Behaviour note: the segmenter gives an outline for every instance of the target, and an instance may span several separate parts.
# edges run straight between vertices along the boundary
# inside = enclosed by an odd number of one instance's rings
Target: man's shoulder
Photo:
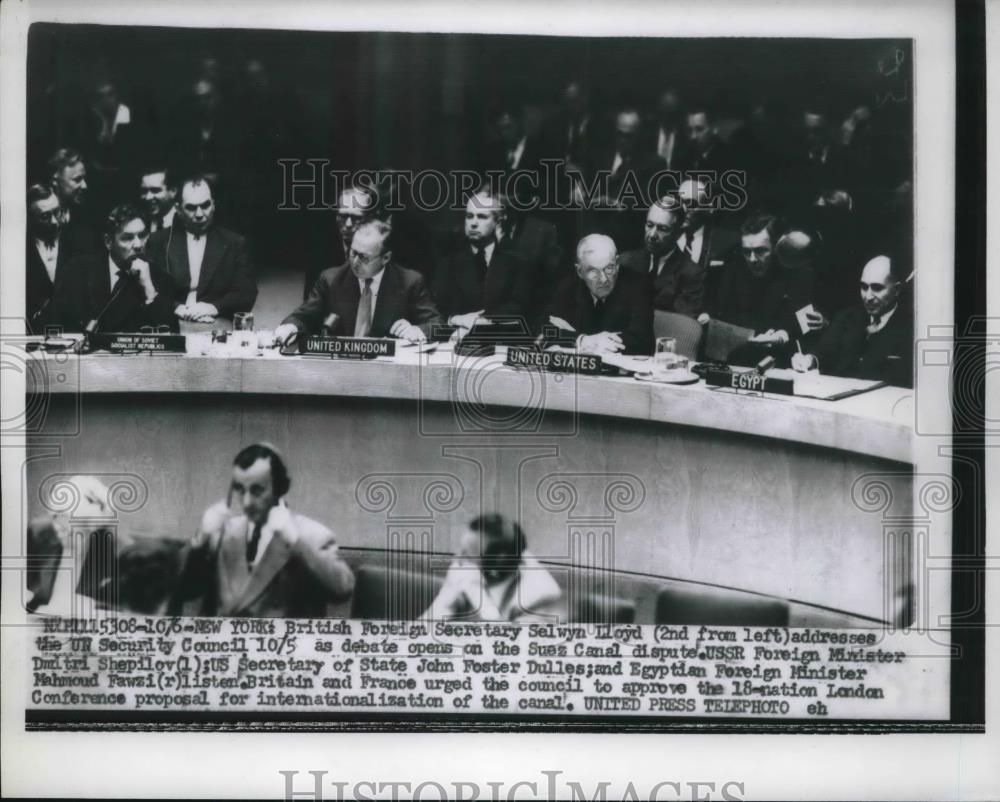
[[[619,261],[622,266],[629,270],[640,272],[646,272],[649,265],[649,254],[643,249],[634,249],[620,254]]]
[[[226,244],[241,247],[245,246],[247,241],[243,235],[222,226],[214,225],[209,232],[209,236],[214,237]]]
[[[344,280],[346,274],[350,272],[350,265],[346,264],[331,266],[321,271],[318,276],[318,280],[328,285],[334,284]]]
[[[393,274],[397,278],[404,288],[408,288],[423,282],[425,278],[419,271],[406,267],[399,263],[392,261],[386,268],[386,274]]]
[[[300,537],[305,539],[316,545],[322,545],[336,540],[334,534],[330,528],[323,524],[302,514],[293,512],[294,520]]]

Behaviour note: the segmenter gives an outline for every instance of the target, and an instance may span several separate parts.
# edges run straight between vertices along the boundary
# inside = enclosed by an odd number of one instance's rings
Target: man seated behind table
[[[647,212],[644,231],[644,248],[626,252],[620,256],[621,266],[631,271],[647,275],[653,283],[655,309],[696,317],[702,311],[705,276],[705,269],[693,261],[678,245],[678,239],[682,234],[685,215],[684,209],[679,200],[671,196],[666,196],[654,202]]]
[[[157,268],[171,277],[176,288],[174,296],[174,313],[178,319],[194,322],[212,322],[219,316],[229,318],[238,313],[252,311],[258,292],[254,269],[245,238],[214,223],[216,210],[214,193],[211,185],[205,177],[193,177],[182,181],[179,192],[176,220],[170,228],[160,230],[149,239],[150,259]]]
[[[204,512],[198,531],[191,542],[191,551],[177,595],[177,602],[193,596],[202,598],[202,615],[262,617],[325,617],[327,603],[349,599],[354,587],[354,575],[339,555],[335,536],[325,525],[290,510],[284,499],[290,488],[290,478],[283,456],[268,443],[257,443],[242,449],[234,459],[227,500],[218,501]]]
[[[531,308],[534,279],[526,262],[516,250],[498,247],[498,237],[504,222],[502,200],[485,192],[476,192],[467,203],[464,226],[465,242],[453,253],[442,260],[434,274],[434,297],[448,323],[463,332],[470,330],[480,318],[520,316],[527,324]]]
[[[554,297],[550,306],[546,329],[556,328],[555,337],[546,330],[546,341],[598,354],[605,353],[651,354],[654,346],[653,321],[653,291],[647,274],[620,270],[616,246],[611,238],[600,234],[591,234],[580,240],[577,249],[576,276],[564,283]]]
[[[395,337],[415,342],[425,341],[434,326],[442,321],[420,273],[400,266],[393,261],[389,244],[390,226],[380,221],[372,221],[362,225],[353,235],[347,264],[325,270],[321,274],[307,300],[286,318],[274,333],[279,341],[285,344],[295,333],[318,333],[329,315],[334,312],[338,317],[332,334],[336,336],[377,337]]]
[[[903,387],[913,387],[913,354],[914,348],[912,312],[900,299],[901,284],[895,263],[887,255],[878,255],[866,263],[860,281],[860,303],[837,314],[814,348],[809,353],[792,355],[792,368],[802,372],[817,369],[822,373],[855,378],[879,380]]]
[[[795,312],[814,301],[814,275],[811,270],[784,269],[776,257],[776,247],[782,233],[779,219],[767,213],[757,213],[749,217],[741,227],[742,257],[736,256],[724,267],[704,312],[697,318],[700,323],[707,324],[711,318],[750,329],[755,333],[750,339],[750,347],[743,346],[730,356],[730,360],[739,363],[756,362],[764,356],[767,348],[777,348],[786,360],[791,343],[799,331]]]
[[[472,520],[462,538],[459,553],[450,566],[442,588],[422,618],[426,620],[468,620],[516,622],[520,623],[558,621],[565,617],[561,590],[553,577],[527,548],[525,536],[520,526],[498,514],[487,514]]]
[[[52,302],[53,312],[51,322],[69,332],[83,332],[89,325],[92,330],[111,332],[134,332],[145,326],[167,326],[176,330],[176,320],[172,312],[172,281],[141,258],[148,238],[146,224],[139,209],[128,205],[121,205],[112,210],[107,219],[104,236],[104,249],[97,253],[77,255],[65,267],[65,277],[55,288]]]

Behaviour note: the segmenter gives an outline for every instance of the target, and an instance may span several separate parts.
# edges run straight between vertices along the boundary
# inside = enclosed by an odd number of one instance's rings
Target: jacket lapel
[[[360,288],[356,277],[347,264],[341,270],[338,277],[329,287],[328,308],[335,310],[340,319],[335,333],[339,336],[353,336],[356,323],[358,305],[360,301]]]
[[[264,552],[259,559],[237,599],[235,606],[238,611],[248,608],[268,587],[277,574],[285,565],[290,557],[291,549],[284,540],[276,536],[272,536]]]
[[[388,336],[389,329],[394,320],[388,319],[394,314],[394,301],[397,296],[397,286],[399,282],[399,275],[394,263],[390,262],[384,269],[377,300],[372,319],[371,330],[372,336]]]
[[[215,229],[210,229],[206,236],[206,241],[198,285],[198,295],[201,296],[211,280],[214,273],[222,261],[227,246]]]
[[[184,291],[182,295],[186,297],[190,283],[190,269],[187,252],[186,241],[186,232],[179,226],[174,226],[168,236],[168,262],[169,272],[176,285]]]

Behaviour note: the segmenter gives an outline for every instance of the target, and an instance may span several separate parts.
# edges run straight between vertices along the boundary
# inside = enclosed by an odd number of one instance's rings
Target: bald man
[[[578,244],[576,256],[576,274],[557,291],[549,308],[547,327],[557,333],[546,336],[549,344],[558,344],[597,354],[651,354],[653,350],[653,289],[648,275],[630,270],[621,270],[616,246],[612,238],[599,234],[585,236]]]
[[[322,272],[305,302],[289,315],[275,331],[279,341],[286,342],[297,332],[311,334],[319,333],[325,319],[332,313],[338,316],[333,332],[334,336],[380,337],[395,337],[417,342],[427,339],[435,325],[442,321],[420,273],[394,263],[390,245],[391,227],[380,221],[370,221],[358,227],[351,240],[347,263]]]
[[[900,303],[901,282],[897,267],[889,256],[879,255],[867,262],[862,272],[860,283],[860,303],[838,314],[817,344],[809,353],[792,355],[792,367],[801,372],[818,369],[822,373],[855,378],[880,380],[898,386],[913,387],[913,322],[910,310]]]

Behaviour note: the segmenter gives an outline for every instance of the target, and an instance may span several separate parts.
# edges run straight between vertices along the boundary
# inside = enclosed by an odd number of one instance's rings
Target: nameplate
[[[740,391],[789,395],[794,395],[794,382],[786,379],[770,378],[753,371],[740,371],[708,370],[704,377],[707,385],[728,388]]]
[[[531,367],[554,372],[569,372],[590,375],[599,375],[602,371],[603,362],[600,357],[595,355],[560,352],[538,351],[533,349],[510,347],[507,352],[506,365],[516,367]]]
[[[94,333],[89,335],[89,347],[94,350],[104,350],[112,352],[145,352],[186,353],[186,336],[179,334],[132,334]]]
[[[327,355],[334,358],[369,359],[386,356],[391,357],[395,355],[396,342],[392,339],[343,337],[308,336],[300,340],[300,353],[308,355]]]

